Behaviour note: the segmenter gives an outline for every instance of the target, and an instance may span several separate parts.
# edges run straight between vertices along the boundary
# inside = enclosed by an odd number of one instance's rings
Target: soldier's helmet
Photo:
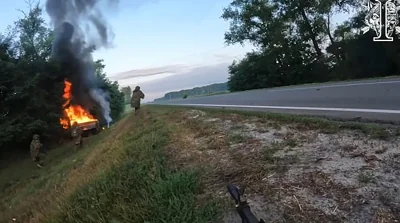
[[[33,140],[37,140],[41,138],[40,137],[39,134],[34,134],[33,136]]]
[[[140,90],[140,86],[136,86],[135,89],[136,90]]]
[[[73,122],[72,126],[75,127],[79,124],[75,121],[76,122]]]

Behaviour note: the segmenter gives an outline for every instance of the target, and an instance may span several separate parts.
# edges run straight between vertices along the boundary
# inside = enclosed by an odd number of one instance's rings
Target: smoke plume
[[[100,4],[105,2],[112,4],[117,4],[119,0],[47,0],[46,5],[46,10],[51,19],[52,24],[55,32],[55,38],[52,50],[52,57],[60,61],[71,73],[66,77],[72,84],[72,88],[73,104],[78,104],[88,110],[97,105],[101,107],[104,119],[107,123],[111,122],[110,111],[109,96],[107,92],[100,88],[98,79],[95,74],[94,62],[92,56],[93,51],[102,47],[109,47],[112,41],[113,34],[103,15]]]

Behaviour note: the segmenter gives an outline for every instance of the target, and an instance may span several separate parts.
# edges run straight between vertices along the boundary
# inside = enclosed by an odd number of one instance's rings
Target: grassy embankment
[[[194,170],[179,170],[168,167],[164,149],[170,141],[170,135],[174,127],[164,121],[163,114],[156,110],[149,112],[145,108],[142,117],[138,118],[129,114],[109,129],[98,135],[85,139],[85,147],[77,153],[73,153],[72,144],[50,151],[45,160],[45,168],[38,169],[28,160],[22,163],[18,163],[0,172],[0,185],[2,189],[0,213],[0,222],[7,222],[14,218],[18,222],[159,222],[204,222],[209,221],[217,217],[217,204],[212,199],[207,202],[196,197],[201,191],[198,173]]]
[[[13,218],[18,222],[108,222],[220,222],[221,214],[233,205],[226,193],[226,182],[233,182],[248,186],[250,195],[274,196],[281,193],[274,191],[276,185],[265,184],[266,176],[283,173],[291,167],[277,168],[276,163],[292,164],[301,159],[291,156],[277,157],[273,154],[285,149],[323,147],[316,145],[306,145],[304,140],[315,140],[317,133],[325,137],[338,136],[344,131],[359,132],[363,137],[383,142],[399,135],[397,130],[390,131],[379,126],[354,123],[341,123],[320,119],[289,115],[282,115],[262,113],[226,111],[209,109],[195,110],[163,106],[144,106],[141,117],[134,117],[131,112],[109,129],[98,135],[85,139],[85,147],[74,154],[71,144],[51,151],[45,159],[46,168],[36,170],[29,160],[14,165],[0,172],[0,186],[2,190],[0,212],[0,222],[6,222]],[[284,211],[280,219],[310,221],[313,215],[326,220],[332,218],[312,209],[307,209],[307,204],[302,204],[302,210],[286,209],[293,204],[272,203]],[[268,218],[260,208],[253,202],[253,210],[260,216]],[[252,127],[250,136],[244,129]],[[292,130],[279,132],[281,128]],[[271,139],[279,141],[269,143]],[[266,207],[271,204],[261,203]],[[315,135],[308,136],[303,133]],[[340,197],[341,192],[335,196]]]

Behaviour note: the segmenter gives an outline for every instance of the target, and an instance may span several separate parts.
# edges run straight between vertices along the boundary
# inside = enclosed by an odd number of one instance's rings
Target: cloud
[[[207,85],[215,83],[219,83],[226,82],[229,76],[228,69],[229,63],[224,63],[222,64],[205,66],[193,68],[188,71],[175,74],[175,75],[157,79],[141,83],[140,86],[144,93],[146,94],[145,101],[151,101],[156,98],[163,97],[165,93],[172,91],[178,91],[184,89],[189,89],[195,87]],[[120,82],[121,86],[128,86],[132,85],[129,83],[123,84],[125,83]],[[130,87],[134,87],[133,85]]]
[[[176,73],[181,72],[188,68],[189,68],[189,66],[183,65],[166,65],[166,66],[144,69],[136,69],[128,71],[115,74],[109,77],[110,79],[118,81],[120,80],[124,80],[132,78],[143,77],[151,76],[169,73]]]

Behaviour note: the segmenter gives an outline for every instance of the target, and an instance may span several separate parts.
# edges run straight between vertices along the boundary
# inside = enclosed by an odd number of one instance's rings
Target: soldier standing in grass
[[[75,142],[75,151],[77,151],[78,147],[81,148],[83,143],[82,135],[83,131],[81,126],[79,126],[77,122],[74,122],[72,126],[71,127],[71,135]]]
[[[39,156],[41,148],[43,147],[43,145],[40,141],[40,136],[38,134],[34,134],[30,146],[30,152],[32,160],[36,163],[37,163],[37,166],[41,168],[42,166],[42,164]]]
[[[140,108],[141,99],[144,99],[145,96],[143,92],[141,91],[139,86],[136,86],[134,90],[133,91],[131,101],[131,107],[135,109],[135,117],[138,113]]]

